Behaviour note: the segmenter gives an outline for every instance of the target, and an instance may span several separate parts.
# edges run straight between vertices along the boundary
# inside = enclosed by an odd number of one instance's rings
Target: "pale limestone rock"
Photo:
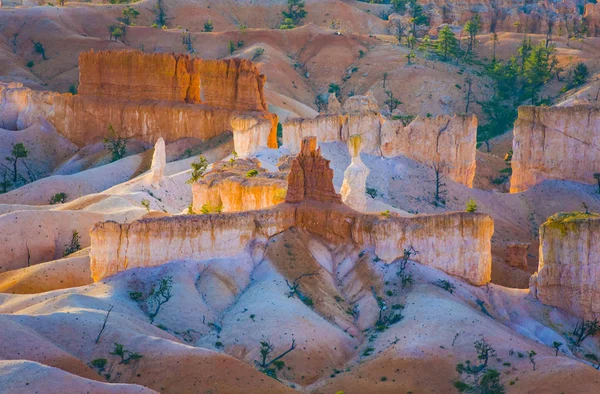
[[[514,130],[511,186],[510,191],[514,193],[523,191],[547,179],[570,180],[585,183],[595,183],[594,173],[600,173],[600,108],[584,105],[578,105],[570,107],[543,107],[523,106],[519,108],[518,116]]]
[[[358,211],[363,212],[367,211],[366,184],[367,178],[369,174],[369,169],[362,161],[360,156],[361,144],[362,140],[360,135],[354,135],[348,139],[348,146],[351,157],[351,163],[344,173],[344,179],[341,190],[342,199],[345,204]]]
[[[472,187],[475,174],[476,164],[477,121],[476,115],[440,115],[434,118],[419,116],[406,126],[401,120],[387,120],[381,130],[381,147],[382,155],[386,157],[393,157],[402,155],[422,163],[427,164],[439,162],[444,164],[445,172],[448,177],[454,181]]]
[[[352,113],[357,112],[379,112],[379,107],[377,102],[373,95],[369,92],[368,94],[363,96],[357,95],[349,97],[345,102],[343,107],[344,111]]]
[[[161,136],[157,141],[155,145],[154,150],[151,167],[151,185],[156,189],[160,188],[161,181],[163,177],[166,163],[165,141]]]
[[[576,315],[586,319],[600,318],[600,215],[574,214],[556,214],[540,227],[540,258],[537,275],[530,282],[531,291],[542,303],[564,309]]]
[[[359,134],[362,138],[362,153],[390,157],[402,155],[422,163],[443,162],[446,175],[456,182],[472,187],[476,165],[477,118],[473,115],[457,115],[451,116],[443,115],[433,118],[419,116],[406,126],[401,120],[386,120],[377,112],[367,110],[369,104],[362,105],[360,101],[371,102],[366,96],[360,96],[352,103],[348,104],[353,95],[346,103],[349,109],[357,109],[334,115],[321,115],[313,119],[293,119],[283,124],[283,147],[295,154],[300,151],[300,143],[304,137],[316,136],[320,142],[347,141],[350,136]]]
[[[268,121],[261,121],[250,115],[236,115],[231,122],[231,126],[233,130],[234,148],[235,151],[240,158],[247,158],[262,148],[270,147],[270,139],[272,131],[272,123]]]

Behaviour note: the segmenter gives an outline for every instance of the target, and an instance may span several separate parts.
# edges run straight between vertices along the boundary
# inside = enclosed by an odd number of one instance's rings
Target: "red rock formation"
[[[92,51],[81,53],[79,58],[80,76],[79,95],[114,98],[132,101],[143,100],[200,103],[215,107],[243,111],[268,111],[263,92],[264,83],[266,79],[250,61],[236,58],[225,60],[207,60],[192,58],[187,55],[168,53],[147,54],[137,51],[126,51],[116,52],[106,51],[96,52]]]
[[[509,266],[514,267],[526,269],[528,266],[527,260],[528,250],[530,246],[530,243],[516,242],[510,242],[506,245],[505,254],[505,261]]]
[[[97,52],[91,51],[80,54],[80,86],[78,95],[39,92],[18,86],[3,86],[0,114],[8,127],[23,129],[31,125],[40,117],[48,119],[58,132],[79,146],[99,141],[106,136],[109,123],[123,137],[132,138],[153,144],[159,137],[163,137],[167,143],[185,137],[207,139],[232,129],[231,121],[242,114],[255,120],[256,125],[250,133],[246,133],[249,141],[256,146],[277,147],[276,127],[278,117],[268,112],[263,92],[265,79],[251,62],[242,59],[216,60],[193,59],[186,55],[164,54],[146,54],[136,51],[112,52]]]
[[[293,203],[303,202],[305,199],[342,204],[341,196],[335,192],[333,185],[333,171],[329,166],[329,160],[324,159],[321,155],[320,150],[317,146],[317,137],[307,137],[302,140],[301,153],[292,161],[291,170],[288,179],[288,189],[286,197],[286,202]]]

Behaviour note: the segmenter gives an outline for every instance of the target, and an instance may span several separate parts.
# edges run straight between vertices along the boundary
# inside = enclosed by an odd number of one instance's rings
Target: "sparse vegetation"
[[[258,170],[256,169],[252,169],[247,172],[245,176],[248,178],[256,177],[258,174]]]
[[[446,280],[442,280],[440,279],[435,283],[436,285],[437,286],[451,293],[455,290],[455,285],[450,282]]]
[[[466,212],[468,212],[472,213],[477,212],[478,207],[476,202],[473,198],[469,198],[469,199],[466,203]]]
[[[301,24],[303,19],[308,15],[305,9],[305,2],[302,0],[287,0],[287,9],[282,12],[282,14],[284,19],[279,28],[284,30],[291,29]]]
[[[124,157],[127,153],[127,144],[129,140],[128,138],[123,138],[116,132],[110,123],[108,126],[108,136],[104,138],[103,142],[105,147],[111,154],[111,162],[114,162]]]
[[[554,341],[552,346],[555,350],[555,356],[558,356],[558,352],[563,344],[562,342]]]
[[[209,20],[204,23],[204,32],[213,32],[214,27],[212,22],[213,21]]]
[[[150,319],[150,323],[153,323],[162,306],[172,298],[172,292],[173,280],[171,276],[167,276],[160,279],[152,285],[151,290],[146,298],[143,293],[138,291],[129,291],[130,298],[138,303],[147,313]]]
[[[403,250],[403,256],[399,262],[399,268],[396,274],[401,280],[402,287],[407,287],[413,284],[413,280],[412,275],[406,272],[407,265],[411,257],[416,256],[419,252],[411,245]]]
[[[253,62],[256,61],[264,54],[265,50],[264,48],[260,47],[258,49],[257,47],[253,54],[252,59],[251,59]]]
[[[209,164],[205,157],[201,155],[198,162],[191,162],[191,168],[192,170],[190,179],[185,183],[192,184],[203,178],[204,175]]]
[[[289,298],[297,297],[306,305],[312,308],[313,304],[313,300],[309,297],[305,295],[301,292],[299,288],[300,284],[300,280],[307,277],[311,277],[317,274],[318,270],[310,273],[305,273],[297,277],[293,280],[291,285],[287,279],[285,281],[287,285],[290,290],[287,294]]]
[[[115,347],[113,351],[108,354],[114,355],[120,357],[121,361],[118,363],[126,365],[133,361],[139,360],[143,357],[141,354],[127,350],[126,350],[122,344],[115,342],[114,345]]]
[[[28,154],[28,150],[25,147],[23,143],[17,143],[12,146],[11,155],[5,158],[8,161],[12,164],[13,168],[13,184],[16,184],[18,179],[18,170],[17,168],[18,160],[27,158]]]
[[[435,187],[434,192],[434,203],[437,205],[445,205],[445,196],[447,192],[445,181],[445,176],[444,172],[446,167],[445,163],[439,161],[433,163],[432,166],[435,175],[434,182]]]
[[[580,346],[585,339],[590,336],[594,336],[600,329],[598,319],[591,320],[587,320],[581,319],[576,325],[572,333],[573,336],[572,341],[575,346]]]
[[[274,364],[277,369],[282,369],[284,365],[282,361],[278,362],[285,356],[296,348],[296,344],[295,339],[293,339],[290,348],[268,361],[267,360],[271,355],[274,349],[274,345],[269,341],[260,341],[261,348],[260,349],[261,361],[255,361],[261,369],[261,371],[271,377],[276,378],[276,369],[269,367]],[[275,363],[280,362],[277,364]]]
[[[63,192],[59,192],[59,193],[54,194],[49,201],[49,204],[52,205],[65,203],[67,200],[68,196],[67,194]]]
[[[147,211],[148,212],[150,212],[150,201],[146,199],[142,199],[140,203]]]
[[[72,237],[69,245],[67,245],[65,250],[63,254],[63,257],[65,257],[80,250],[81,249],[80,240],[80,236],[78,232],[79,231],[73,230],[72,235]]]
[[[483,338],[474,343],[475,348],[479,362],[477,365],[469,360],[456,365],[456,370],[461,376],[465,374],[464,380],[456,380],[453,386],[460,392],[481,393],[490,394],[504,394],[504,387],[500,380],[500,373],[494,369],[488,369],[488,363],[490,358],[495,358],[496,354],[495,349]]]
[[[368,188],[367,186],[366,190],[366,194],[367,194],[373,198],[376,198],[378,194],[378,191],[374,188]]]
[[[45,49],[44,45],[40,42],[38,41],[32,40],[32,42],[34,46],[34,51],[37,53],[41,54],[43,60],[47,60]]]

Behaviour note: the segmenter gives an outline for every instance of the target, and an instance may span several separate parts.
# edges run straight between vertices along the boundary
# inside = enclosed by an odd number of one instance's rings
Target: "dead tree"
[[[299,289],[300,284],[300,280],[305,277],[311,277],[317,274],[319,270],[317,270],[310,273],[306,273],[301,275],[294,279],[291,285],[287,279],[285,281],[287,285],[290,290],[291,291],[287,294],[290,299],[296,296],[305,304],[309,307],[313,305],[313,300],[309,297],[304,295]]]
[[[261,356],[261,361],[256,360],[255,362],[259,365],[258,366],[264,369],[268,369],[272,364],[279,360],[292,351],[296,348],[296,343],[294,338],[290,347],[290,348],[285,351],[276,357],[267,362],[267,359],[274,350],[274,345],[267,341],[260,342],[261,346],[260,352]]]
[[[472,85],[473,81],[471,77],[469,75],[465,80],[465,81],[467,88],[466,99],[465,97],[466,104],[465,113],[468,114],[471,101],[472,91]]]
[[[447,192],[446,188],[444,170],[446,169],[446,165],[442,161],[437,161],[432,164],[432,168],[434,169],[435,174],[435,178],[434,182],[435,186],[434,196],[436,204],[445,205],[445,201],[444,197]]]
[[[96,344],[98,344],[101,336],[105,328],[111,312],[114,306],[111,305],[106,315],[101,329],[95,341]]]

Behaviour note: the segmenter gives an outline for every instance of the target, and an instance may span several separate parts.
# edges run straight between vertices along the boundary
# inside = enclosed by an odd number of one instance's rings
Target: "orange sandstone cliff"
[[[80,77],[79,94],[75,95],[33,91],[22,87],[4,86],[0,107],[0,115],[6,115],[11,128],[22,129],[27,127],[40,117],[44,117],[52,123],[58,132],[80,146],[99,141],[106,136],[109,123],[123,137],[136,139],[153,144],[160,136],[169,142],[185,137],[207,139],[232,129],[232,121],[242,114],[255,120],[253,130],[246,138],[253,145],[246,149],[251,152],[254,145],[276,147],[276,133],[277,117],[267,111],[267,105],[263,93],[265,78],[250,61],[241,59],[217,60],[206,60],[191,58],[187,55],[165,54],[145,54],[139,51],[103,52],[88,51],[80,54]]]

